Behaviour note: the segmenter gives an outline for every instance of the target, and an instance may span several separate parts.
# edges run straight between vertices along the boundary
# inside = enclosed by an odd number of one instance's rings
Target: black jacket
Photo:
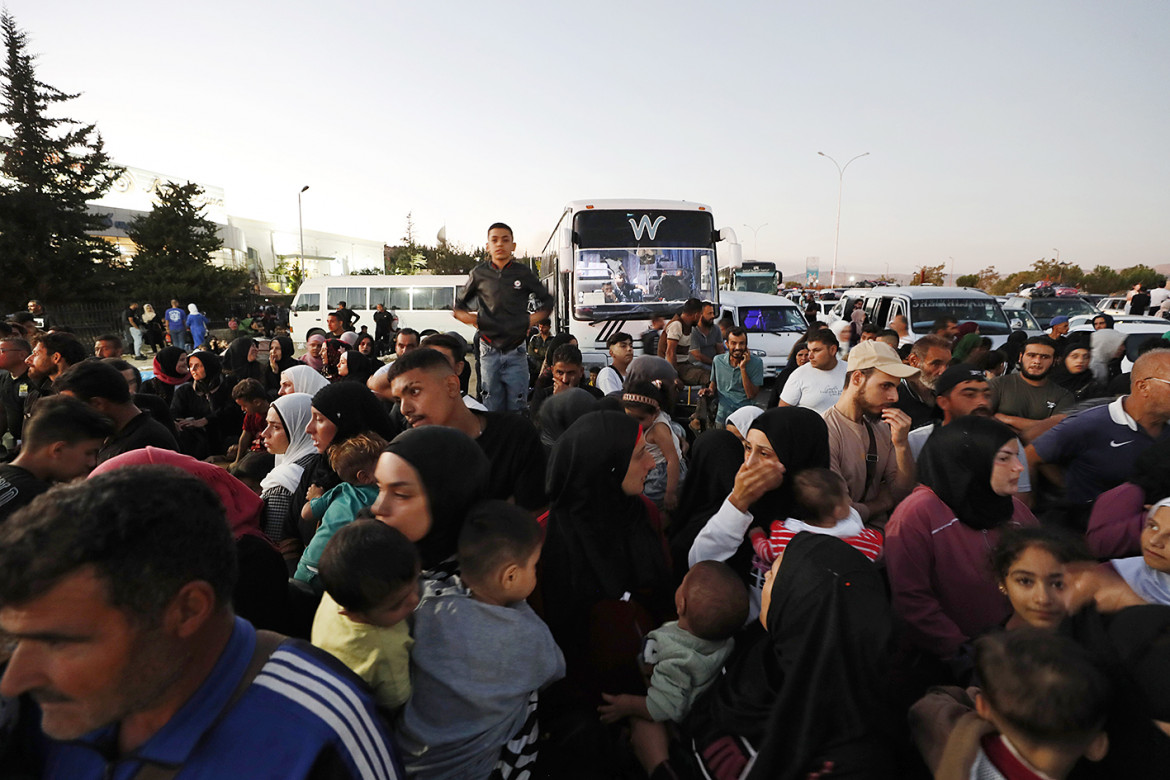
[[[469,301],[478,299],[478,327],[481,337],[497,349],[510,350],[524,343],[529,327],[529,295],[536,297],[538,310],[550,311],[553,304],[552,296],[528,267],[513,259],[503,269],[497,270],[489,260],[474,267],[469,275],[467,283],[455,302],[455,310],[468,310]]]

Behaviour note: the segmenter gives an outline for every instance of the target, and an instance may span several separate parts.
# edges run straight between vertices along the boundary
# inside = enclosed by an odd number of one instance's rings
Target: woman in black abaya
[[[546,483],[550,506],[541,580],[545,619],[566,656],[570,684],[598,705],[601,692],[636,692],[641,682],[634,660],[643,634],[655,628],[673,612],[673,593],[667,549],[657,512],[641,495],[645,478],[653,464],[640,427],[632,417],[620,412],[601,411],[584,415],[564,433],[552,450]]]
[[[697,757],[714,780],[797,780],[822,772],[837,778],[886,778],[896,776],[893,757],[897,743],[895,725],[905,719],[894,712],[886,688],[893,619],[879,574],[865,556],[840,539],[803,532],[794,537],[767,576],[763,594],[762,632],[756,627],[740,640],[747,646],[728,663],[723,677],[697,701],[683,728],[693,737]]]

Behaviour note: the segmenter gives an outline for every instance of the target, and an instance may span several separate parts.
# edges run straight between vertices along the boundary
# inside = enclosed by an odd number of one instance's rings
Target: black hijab
[[[539,425],[542,442],[549,451],[560,436],[580,417],[596,409],[597,401],[590,393],[578,387],[556,394],[550,395],[541,405],[539,411]]]
[[[812,410],[800,407],[781,407],[768,410],[754,420],[750,430],[763,432],[767,437],[778,459],[785,467],[784,479],[779,487],[760,498],[751,508],[755,523],[767,529],[773,520],[783,520],[793,515],[793,497],[792,478],[801,471],[810,468],[828,468],[830,459],[827,427],[822,417]]]
[[[257,363],[255,372],[250,369],[249,365],[248,354],[251,349],[258,346],[254,339],[247,337],[241,337],[231,342],[223,356],[224,370],[240,378],[251,377],[253,373],[260,373],[260,368]]]
[[[355,349],[351,349],[346,352],[347,375],[340,379],[352,382],[358,382],[365,385],[370,376],[373,372],[374,368],[370,359]]]
[[[945,426],[938,427],[928,439],[918,460],[919,482],[930,488],[964,525],[977,530],[989,530],[1010,521],[1015,510],[1012,496],[999,496],[992,489],[990,483],[994,458],[1000,447],[1017,437],[1010,428],[992,419],[972,415],[957,419]]]
[[[171,380],[167,384],[173,385],[182,383],[190,380],[189,374],[179,374],[177,367],[178,360],[187,353],[180,347],[171,346],[161,349],[154,359],[156,374],[161,373]]]
[[[1078,401],[1103,395],[1101,386],[1096,382],[1093,374],[1088,365],[1081,373],[1073,374],[1067,369],[1065,361],[1070,354],[1079,349],[1091,351],[1091,345],[1088,332],[1078,332],[1067,337],[1049,377],[1052,382],[1071,392]]]
[[[630,416],[620,412],[593,412],[580,417],[557,442],[552,451],[546,477],[546,490],[551,503],[545,547],[547,562],[544,568],[546,580],[554,578],[572,593],[559,593],[585,607],[604,599],[619,599],[627,592],[638,594],[643,604],[653,610],[660,607],[664,589],[669,602],[670,575],[661,536],[650,524],[647,511],[640,497],[625,495],[621,487],[641,431],[639,424]],[[549,610],[569,607],[550,603]]]
[[[361,432],[372,431],[389,442],[400,432],[391,420],[385,408],[374,394],[363,385],[355,382],[342,382],[324,387],[313,396],[312,407],[332,422],[338,428],[332,443],[337,444]]]
[[[1028,337],[1027,333],[1021,330],[1016,330],[1009,334],[1005,342],[999,349],[1005,356],[1007,364],[1006,372],[1013,370],[1019,363],[1024,344]]]
[[[281,349],[281,357],[276,364],[278,374],[289,368],[303,364],[293,357],[295,349],[292,339],[287,336],[278,336],[271,340],[279,344]]]
[[[731,492],[736,474],[743,463],[743,446],[738,437],[725,429],[707,431],[696,438],[691,448],[688,472],[683,484],[679,502],[679,514],[669,533],[672,558],[677,582],[688,572],[688,555],[696,537]]]
[[[220,358],[211,351],[196,351],[189,356],[189,360],[196,359],[200,361],[205,371],[205,378],[194,382],[194,390],[201,395],[206,395],[218,389],[221,380],[222,370],[222,363]]]
[[[431,526],[424,538],[415,543],[420,555],[423,570],[432,569],[455,554],[459,533],[470,508],[485,496],[490,470],[490,463],[478,444],[460,430],[438,426],[427,426],[406,431],[396,437],[385,450],[403,458],[415,469],[426,492],[431,516]],[[458,474],[453,473],[456,463]]]
[[[756,631],[756,641],[728,664],[723,677],[698,701],[687,725],[706,741],[720,733],[746,738],[759,752],[748,778],[803,778],[816,769],[812,762],[841,747],[845,755],[863,754],[870,776],[882,776],[895,742],[890,735],[896,720],[886,688],[893,618],[880,575],[866,557],[840,539],[806,532],[796,535],[788,545],[772,584],[766,633]]]

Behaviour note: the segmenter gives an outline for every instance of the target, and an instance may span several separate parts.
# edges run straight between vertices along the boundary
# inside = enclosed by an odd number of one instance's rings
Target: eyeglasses
[[[1154,381],[1161,382],[1166,384],[1170,384],[1170,379],[1166,379],[1158,377],[1148,377],[1144,379],[1147,381]]]

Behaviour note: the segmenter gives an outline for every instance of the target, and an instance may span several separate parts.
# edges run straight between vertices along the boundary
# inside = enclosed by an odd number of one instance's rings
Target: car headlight
[[[750,354],[754,356],[761,357],[765,357],[767,353],[765,350],[757,349],[749,349]]]

